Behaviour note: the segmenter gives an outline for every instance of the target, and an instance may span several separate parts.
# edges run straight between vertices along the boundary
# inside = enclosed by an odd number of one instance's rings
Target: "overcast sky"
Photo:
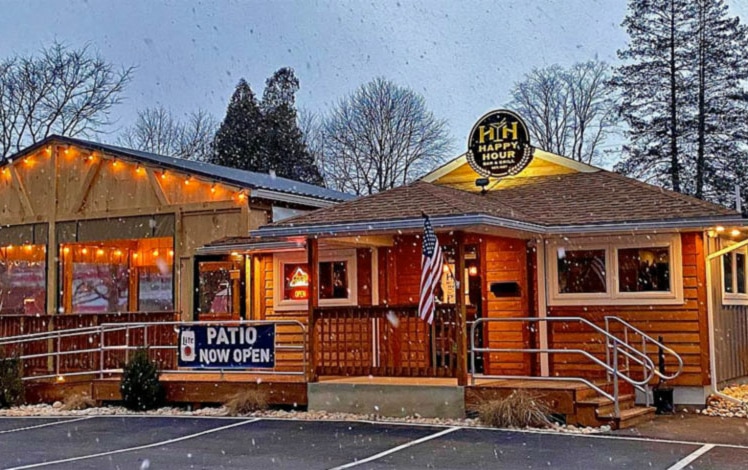
[[[512,84],[533,68],[558,63],[565,66],[595,57],[616,63],[616,50],[626,46],[627,36],[620,26],[626,12],[626,0],[409,1],[405,0],[335,1],[247,1],[7,0],[0,0],[0,57],[31,53],[55,40],[77,47],[88,43],[112,63],[138,66],[134,78],[127,90],[125,103],[113,110],[118,123],[109,130],[113,133],[132,122],[138,109],[161,104],[181,115],[202,107],[222,120],[229,98],[239,78],[245,77],[259,97],[266,78],[283,65],[294,67],[301,83],[298,106],[319,113],[366,81],[380,75],[421,92],[434,114],[448,121],[457,152],[462,152],[471,126],[485,112],[505,105]],[[732,12],[748,20],[748,0],[731,0]]]

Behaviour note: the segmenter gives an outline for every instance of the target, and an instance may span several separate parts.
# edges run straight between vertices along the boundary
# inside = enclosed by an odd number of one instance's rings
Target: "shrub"
[[[237,393],[230,398],[224,405],[227,410],[227,415],[234,416],[244,415],[256,411],[266,409],[268,405],[267,400],[267,394],[263,391],[255,389],[249,389]]]
[[[120,390],[125,407],[135,411],[143,411],[157,408],[163,403],[165,396],[165,391],[159,380],[159,373],[156,364],[149,359],[148,352],[146,348],[139,348],[127,364],[123,365],[123,373],[120,386]]]
[[[550,410],[546,404],[527,392],[519,390],[515,390],[508,396],[502,399],[486,401],[478,405],[477,410],[480,421],[486,425],[496,427],[547,427],[552,424],[548,418]]]
[[[89,396],[84,394],[80,394],[76,393],[71,395],[65,396],[63,402],[61,409],[65,411],[82,410],[88,409],[96,406],[96,402]]]
[[[21,404],[24,400],[24,384],[22,380],[21,362],[19,358],[15,357],[7,357],[0,351],[0,408],[5,408]]]

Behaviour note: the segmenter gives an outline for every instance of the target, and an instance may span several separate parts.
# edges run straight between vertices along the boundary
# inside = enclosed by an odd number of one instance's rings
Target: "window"
[[[748,305],[748,288],[746,276],[746,264],[748,261],[748,255],[745,247],[743,247],[727,253],[722,256],[722,271],[723,291],[722,298],[723,304],[730,305]]]
[[[42,245],[25,245],[17,246],[10,245],[0,247],[0,314],[46,314],[46,247]]]
[[[550,278],[549,300],[552,305],[609,304],[673,304],[682,302],[682,282],[680,278],[680,237],[676,235],[661,236],[601,238],[558,241],[548,245],[547,255]]]
[[[321,306],[342,305],[355,305],[357,301],[356,260],[356,250],[320,251],[319,276],[319,302]],[[276,310],[283,310],[306,309],[309,296],[308,266],[306,262],[306,253],[285,253],[274,255],[275,268],[274,299]]]

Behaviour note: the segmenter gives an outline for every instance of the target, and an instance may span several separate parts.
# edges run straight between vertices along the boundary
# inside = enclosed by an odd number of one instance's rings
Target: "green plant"
[[[159,373],[156,364],[149,358],[147,349],[141,347],[123,367],[123,373],[120,386],[120,390],[125,407],[131,410],[142,411],[153,409],[158,407],[164,402],[165,392],[163,387],[159,380]]]
[[[244,415],[256,411],[266,409],[268,405],[266,392],[255,389],[248,389],[237,393],[230,398],[224,405],[227,411],[227,415],[234,416]]]
[[[485,401],[478,405],[477,410],[480,421],[486,425],[496,427],[547,427],[552,424],[548,418],[550,410],[547,405],[535,396],[520,390],[515,390],[508,396],[502,399]]]
[[[21,404],[24,400],[24,384],[22,380],[21,362],[18,357],[8,357],[2,352],[0,352],[0,408],[5,408]]]

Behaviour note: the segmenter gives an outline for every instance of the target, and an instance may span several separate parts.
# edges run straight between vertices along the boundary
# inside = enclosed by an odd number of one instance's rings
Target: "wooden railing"
[[[0,315],[0,343],[9,338],[24,335],[44,334],[43,338],[20,341],[10,344],[0,345],[1,353],[7,356],[25,356],[23,363],[24,374],[28,376],[42,374],[57,373],[61,374],[74,372],[96,370],[100,369],[101,355],[97,350],[101,345],[101,335],[97,332],[92,331],[88,334],[62,335],[54,335],[55,332],[61,332],[113,323],[129,323],[140,322],[157,323],[175,320],[177,314],[173,312],[124,312],[120,313],[101,313],[42,315]],[[176,344],[176,334],[170,325],[166,325],[162,328],[154,328],[150,333],[149,344]],[[131,335],[129,339],[131,344],[139,344],[136,335],[142,335],[142,331],[132,332],[123,330],[109,333],[105,341],[112,344],[118,344],[122,342],[125,335]],[[124,353],[115,351],[107,353],[104,359],[107,367],[119,367],[125,358]],[[160,368],[175,367],[175,354],[164,354],[154,351]],[[50,361],[51,354],[59,354],[60,361]]]
[[[432,326],[418,317],[417,306],[413,305],[397,306],[320,307],[313,311],[313,324],[310,329],[312,337],[312,365],[317,375],[346,375],[441,377],[455,377],[457,366],[457,343],[456,310],[454,305],[438,305]]]

